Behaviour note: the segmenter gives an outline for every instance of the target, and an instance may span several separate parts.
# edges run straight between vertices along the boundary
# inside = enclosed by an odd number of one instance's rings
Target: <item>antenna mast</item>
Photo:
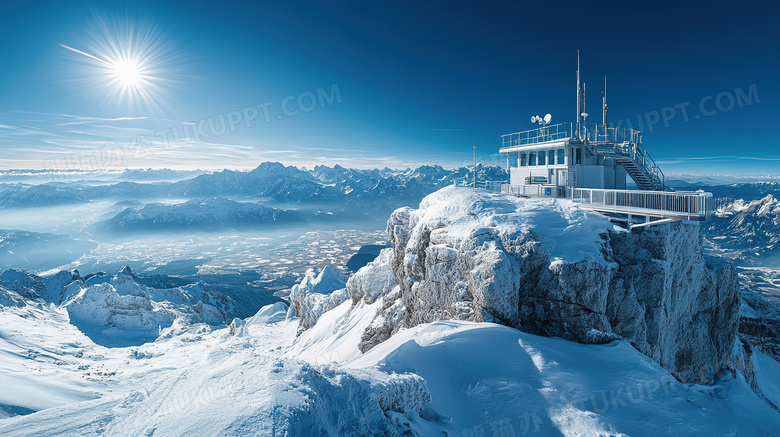
[[[607,114],[608,110],[606,94],[607,93],[606,76],[605,77],[604,85],[603,102],[603,124],[606,128],[607,124]]]
[[[575,138],[579,139],[580,135],[581,113],[582,113],[581,106],[580,76],[580,63],[579,50],[577,50],[577,90],[576,88],[577,96],[577,110],[575,132]]]
[[[582,86],[582,115],[581,113],[582,119],[583,117],[582,122],[585,123],[586,121],[587,114],[586,109],[586,83],[583,83]]]

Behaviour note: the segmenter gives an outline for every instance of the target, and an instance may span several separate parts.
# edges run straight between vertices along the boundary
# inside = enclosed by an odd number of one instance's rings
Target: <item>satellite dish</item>
[[[550,123],[552,117],[549,113],[545,115],[543,120],[545,125]]]
[[[532,116],[531,119],[531,123],[536,123],[537,121],[538,116]]]

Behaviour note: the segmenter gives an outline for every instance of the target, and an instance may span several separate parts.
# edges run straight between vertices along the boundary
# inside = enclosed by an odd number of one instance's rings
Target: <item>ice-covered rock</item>
[[[384,266],[389,266],[394,251],[390,248],[382,250],[376,258],[350,277],[346,284],[346,287],[354,303],[364,298],[367,304],[373,303],[379,296],[387,294],[391,290],[394,285],[394,279],[392,271]]]
[[[347,276],[335,267],[327,266],[318,272],[314,269],[308,269],[304,277],[300,283],[293,286],[288,298],[299,320],[300,332],[314,325],[322,313],[334,308],[349,298],[346,288]]]
[[[246,328],[247,323],[242,319],[238,318],[234,318],[232,322],[230,323],[229,327],[229,331],[230,335],[238,337],[244,337],[249,335]]]
[[[368,303],[383,295],[383,304],[370,327],[365,330],[360,347],[365,352],[400,329],[444,319],[497,322],[536,334],[560,337],[586,343],[601,343],[622,337],[683,381],[711,382],[721,368],[728,367],[736,332],[739,303],[736,275],[731,264],[702,255],[698,224],[675,222],[637,227],[630,232],[617,228],[602,216],[582,210],[566,199],[523,199],[450,186],[424,198],[418,210],[403,208],[394,212],[388,222],[388,232],[394,247],[392,257],[381,257],[354,276],[348,287],[353,300],[363,299]],[[391,270],[394,281],[384,280]]]
[[[343,369],[282,361],[279,367],[291,367],[297,370],[291,377],[299,391],[288,396],[296,400],[276,407],[283,414],[275,414],[274,430],[280,435],[356,435],[413,436],[420,435],[412,429],[410,422],[428,419],[431,414],[426,407],[431,401],[431,395],[422,378],[412,373],[390,374],[373,369]],[[282,374],[285,369],[278,369]]]

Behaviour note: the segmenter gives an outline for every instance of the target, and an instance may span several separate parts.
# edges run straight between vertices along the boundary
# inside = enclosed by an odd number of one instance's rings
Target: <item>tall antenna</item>
[[[586,120],[587,115],[586,108],[586,83],[582,83],[582,115],[583,119],[582,122],[584,123]]]
[[[607,124],[607,111],[608,113],[607,99],[606,94],[607,96],[607,79],[605,75],[604,85],[603,100],[603,124],[606,128]]]
[[[577,94],[577,112],[576,121],[575,138],[580,139],[580,134],[581,112],[582,114],[581,107],[581,103],[580,80],[580,61],[579,50],[577,50],[577,90],[576,88]]]

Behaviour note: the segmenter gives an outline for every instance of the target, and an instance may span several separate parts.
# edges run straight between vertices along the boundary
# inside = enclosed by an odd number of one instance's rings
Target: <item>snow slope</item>
[[[66,318],[49,308],[38,309],[24,336],[15,322],[30,316],[5,307],[0,314],[0,353],[15,359],[1,361],[4,386],[13,388],[2,393],[3,411],[39,412],[0,420],[0,434],[7,436],[79,435],[389,435],[511,435],[612,435],[775,435],[780,433],[780,415],[752,393],[742,378],[725,372],[717,383],[707,386],[678,383],[670,374],[622,340],[604,345],[584,345],[560,339],[540,337],[495,324],[448,321],[425,324],[400,332],[364,355],[357,350],[357,340],[382,301],[371,305],[346,303],[324,314],[314,327],[296,339],[297,321],[247,324],[247,336],[230,336],[226,327],[214,330],[201,326],[133,348],[102,348],[68,327]],[[33,366],[36,373],[23,370]]]

